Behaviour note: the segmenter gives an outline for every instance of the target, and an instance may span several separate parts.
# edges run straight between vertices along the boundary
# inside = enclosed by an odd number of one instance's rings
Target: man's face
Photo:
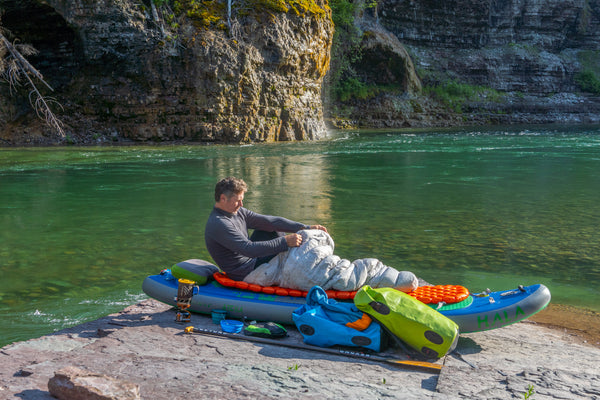
[[[242,193],[234,194],[228,198],[222,193],[220,199],[218,206],[223,210],[230,213],[235,214],[243,206],[244,192],[240,192]]]

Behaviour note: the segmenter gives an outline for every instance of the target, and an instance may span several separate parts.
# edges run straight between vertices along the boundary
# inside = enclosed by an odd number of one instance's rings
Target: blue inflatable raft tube
[[[516,289],[476,294],[470,294],[468,298],[459,303],[432,307],[458,324],[461,333],[478,332],[503,327],[523,320],[542,310],[549,304],[551,297],[549,289],[541,283],[529,286],[521,286]],[[293,311],[306,303],[306,298],[274,295],[237,289],[223,286],[214,280],[194,290],[189,311],[205,314],[210,314],[214,309],[227,310],[227,318],[277,322],[285,324],[294,324],[292,317]],[[149,296],[166,304],[176,306],[178,280],[166,269],[161,274],[148,276],[143,282],[142,289]]]

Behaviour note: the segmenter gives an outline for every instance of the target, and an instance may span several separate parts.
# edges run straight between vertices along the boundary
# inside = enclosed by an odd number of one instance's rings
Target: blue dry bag
[[[338,302],[333,299],[329,299],[324,289],[315,285],[309,292],[306,299],[306,304],[296,309],[292,315],[295,324],[302,335],[305,343],[325,347],[340,345],[367,348],[378,352],[382,350],[382,335],[381,326],[360,310],[352,303]]]

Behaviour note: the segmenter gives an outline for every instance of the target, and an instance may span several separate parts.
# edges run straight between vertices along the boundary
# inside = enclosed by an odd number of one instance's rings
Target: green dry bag
[[[416,299],[402,292],[392,288],[372,288],[366,285],[359,290],[354,298],[354,302],[357,308],[373,317],[388,329],[394,335],[408,345],[416,350],[427,358],[441,358],[455,348],[459,334],[459,328],[455,322]]]

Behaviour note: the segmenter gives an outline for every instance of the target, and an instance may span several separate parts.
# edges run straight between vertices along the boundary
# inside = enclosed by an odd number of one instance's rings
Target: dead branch
[[[158,11],[155,4],[153,0],[150,1],[152,14],[154,20],[159,26],[163,37],[166,36],[164,25],[163,26],[162,20],[159,16]]]
[[[13,45],[0,33],[0,39],[2,39],[4,45],[11,55],[17,62],[20,68],[24,73],[28,72],[35,76],[39,80],[46,85],[49,89],[53,91],[52,87],[43,79],[43,75],[29,63]]]
[[[58,119],[52,111],[48,103],[52,103],[63,109],[62,105],[55,99],[50,97],[43,97],[37,89],[36,87],[30,92],[29,97],[30,102],[36,111],[37,116],[41,119],[45,120],[46,124],[54,128],[61,137],[65,137],[65,133],[63,128],[64,126],[63,122]],[[35,98],[35,100],[31,99]]]
[[[56,104],[62,109],[62,107],[55,98],[45,98],[38,89],[31,76],[41,82],[53,92],[53,89],[44,79],[42,74],[28,62],[18,49],[0,31],[0,48],[4,48],[10,56],[4,55],[4,63],[0,66],[4,66],[4,72],[5,78],[9,85],[11,92],[19,84],[21,75],[26,78],[28,84],[32,89],[29,96],[30,103],[36,112],[39,118],[44,119],[49,126],[55,129],[60,136],[64,138],[65,134],[63,127],[65,125],[57,118],[50,108],[49,104]],[[26,55],[35,54],[35,49],[31,46],[21,45],[20,48]]]

